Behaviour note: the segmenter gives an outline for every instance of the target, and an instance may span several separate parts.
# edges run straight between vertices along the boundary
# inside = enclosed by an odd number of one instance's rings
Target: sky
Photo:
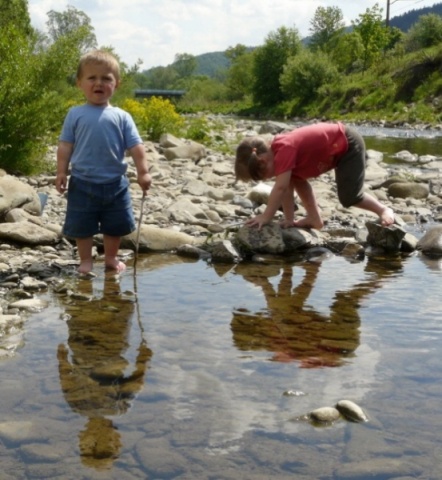
[[[64,12],[69,5],[83,12],[90,18],[99,46],[112,46],[121,59],[131,67],[140,59],[142,61],[141,70],[146,70],[153,67],[170,65],[178,54],[190,54],[195,56],[206,53],[223,51],[238,44],[249,46],[258,46],[263,44],[268,34],[283,26],[289,28],[296,28],[302,38],[309,35],[310,23],[317,8],[339,7],[343,13],[345,24],[349,25],[368,9],[378,4],[386,14],[387,0],[282,0],[67,0],[28,0],[29,11],[32,25],[39,30],[45,31],[48,11]],[[410,10],[428,7],[441,2],[441,0],[390,0],[390,18],[405,13]]]

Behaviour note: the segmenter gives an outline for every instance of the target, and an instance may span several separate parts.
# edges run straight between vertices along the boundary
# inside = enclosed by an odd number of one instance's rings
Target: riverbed
[[[1,360],[0,449],[3,479],[254,479],[349,479],[440,478],[442,362],[439,350],[442,339],[441,308],[442,260],[423,257],[420,253],[384,255],[370,251],[364,259],[351,262],[342,257],[282,259],[271,264],[212,265],[204,261],[187,259],[171,254],[141,254],[135,272],[129,260],[127,271],[116,277],[97,266],[97,277],[90,280],[68,279],[77,296],[41,292],[38,296],[49,302],[49,308],[29,314],[16,339],[22,344],[13,357]],[[351,400],[362,408],[370,421],[358,424],[340,417],[335,423],[319,425],[309,421],[308,413],[319,407],[333,406],[341,399]],[[367,147],[386,152],[407,149],[415,153],[438,155],[442,142],[438,135],[425,140],[426,152],[409,143],[398,143],[392,134],[388,141],[377,135],[366,137]],[[419,238],[431,225],[407,225],[407,229]]]

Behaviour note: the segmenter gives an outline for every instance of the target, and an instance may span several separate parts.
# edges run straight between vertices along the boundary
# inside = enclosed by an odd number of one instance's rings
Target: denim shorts
[[[75,238],[86,238],[101,233],[107,235],[120,237],[128,234],[136,230],[129,189],[129,180],[124,176],[114,182],[107,184],[98,184],[85,181],[71,176],[69,181],[67,199],[67,209],[63,232],[64,236]]]

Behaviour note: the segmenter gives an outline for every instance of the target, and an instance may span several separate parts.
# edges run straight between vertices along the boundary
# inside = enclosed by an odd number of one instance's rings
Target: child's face
[[[119,83],[116,78],[110,67],[104,64],[99,64],[91,63],[83,66],[81,72],[81,76],[77,81],[77,85],[83,92],[89,104],[99,106],[105,106],[109,105],[109,101],[113,94]]]

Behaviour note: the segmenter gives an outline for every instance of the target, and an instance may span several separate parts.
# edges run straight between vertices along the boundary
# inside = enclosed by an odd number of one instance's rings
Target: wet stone
[[[347,419],[351,421],[358,422],[367,422],[368,418],[364,411],[355,403],[349,400],[340,400],[336,405],[336,409]]]
[[[340,412],[336,408],[332,407],[321,407],[310,412],[309,416],[312,421],[327,424],[333,423],[340,418]]]

